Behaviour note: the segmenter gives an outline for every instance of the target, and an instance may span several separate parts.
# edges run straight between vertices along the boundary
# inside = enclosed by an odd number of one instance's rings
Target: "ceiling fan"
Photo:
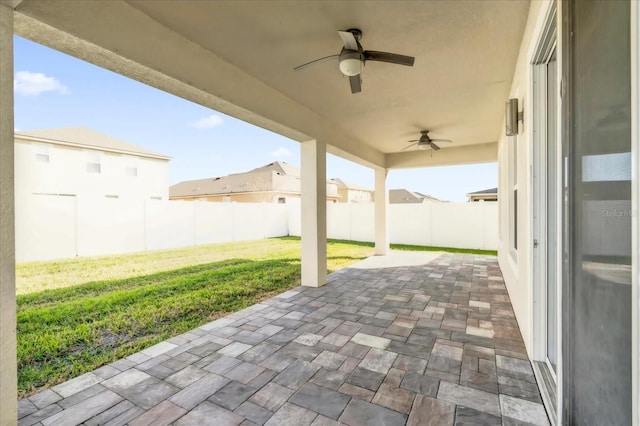
[[[355,94],[361,91],[361,73],[366,61],[376,61],[409,66],[413,66],[415,58],[408,56],[385,52],[364,50],[359,41],[362,37],[362,32],[356,28],[338,32],[344,46],[339,54],[331,55],[305,63],[294,68],[294,70],[301,70],[307,66],[329,58],[339,57],[339,68],[341,72],[349,78],[352,93]]]
[[[420,139],[416,140],[411,140],[407,142],[412,143],[412,144],[402,149],[402,151],[406,150],[415,146],[421,150],[433,149],[431,150],[438,150],[441,148],[434,142],[443,143],[452,143],[452,141],[448,139],[433,139],[428,136],[429,130],[422,130]]]

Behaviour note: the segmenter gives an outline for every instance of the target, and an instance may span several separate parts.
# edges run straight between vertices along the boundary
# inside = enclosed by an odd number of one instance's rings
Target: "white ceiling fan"
[[[361,91],[361,73],[366,61],[375,61],[408,66],[413,66],[415,58],[414,57],[385,52],[364,50],[360,42],[363,33],[358,29],[353,28],[345,31],[338,31],[344,46],[339,54],[331,55],[305,63],[294,68],[294,70],[300,70],[312,64],[331,58],[339,57],[339,68],[342,73],[349,77],[351,92],[354,94]]]
[[[430,149],[435,151],[441,148],[434,142],[443,143],[452,143],[452,141],[448,139],[433,139],[429,137],[429,130],[422,130],[420,139],[407,141],[412,144],[402,149],[404,151],[411,148],[416,146],[420,150],[426,150]]]

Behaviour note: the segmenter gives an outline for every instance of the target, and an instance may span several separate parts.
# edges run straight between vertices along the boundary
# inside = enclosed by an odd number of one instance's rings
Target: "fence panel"
[[[16,199],[16,258],[18,262],[133,252],[147,250],[164,249],[223,242],[250,240],[289,235],[301,236],[301,211],[299,201],[283,204],[261,203],[218,203],[171,201],[148,201],[144,203],[135,200],[66,196],[32,195]],[[426,203],[422,204],[394,204],[389,206],[389,234],[391,243],[469,248],[497,249],[498,203]],[[327,203],[327,234],[329,238],[359,241],[373,241],[375,237],[374,203]]]
[[[389,214],[389,232],[390,242],[400,244],[434,246],[432,234],[432,210],[437,208],[437,206],[432,206],[433,203],[423,204],[394,204],[390,205]]]
[[[77,235],[76,196],[30,194],[30,197],[16,197],[16,214],[15,218],[16,238],[16,262],[24,262],[38,260],[49,260],[59,258],[74,258],[77,254]]]

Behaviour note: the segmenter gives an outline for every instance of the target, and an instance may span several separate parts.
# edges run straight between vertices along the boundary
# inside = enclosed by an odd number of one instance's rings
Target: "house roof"
[[[65,128],[58,128],[27,131],[19,131],[15,132],[15,137],[19,139],[29,140],[39,142],[93,149],[111,152],[131,154],[147,157],[165,160],[169,160],[170,157],[152,151],[140,146],[129,143],[100,132],[84,127],[67,127]]]
[[[300,169],[294,165],[278,161],[251,170],[247,172],[232,174],[225,176],[179,182],[169,188],[170,197],[176,198],[239,193],[274,191],[300,193]]]
[[[283,175],[293,176],[300,177],[300,168],[298,167],[282,161],[276,161],[260,167],[253,169],[245,173],[258,173],[264,171],[274,171]]]
[[[467,196],[474,195],[497,194],[498,191],[497,188],[489,188],[491,189],[487,189],[473,192],[466,194]]]
[[[416,194],[424,199],[435,202],[446,202],[446,201],[439,199],[430,195],[424,194],[416,191],[415,194]]]
[[[333,178],[329,181],[336,183],[339,190],[340,189],[350,189],[364,191],[373,192],[373,190],[364,186],[349,182],[339,178]]]
[[[390,189],[389,192],[389,203],[397,204],[398,203],[421,203],[425,201],[441,202],[443,201],[434,197],[405,189]]]

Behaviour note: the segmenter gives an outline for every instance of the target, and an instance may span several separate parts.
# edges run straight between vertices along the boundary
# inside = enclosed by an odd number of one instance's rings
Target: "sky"
[[[15,127],[17,131],[83,126],[171,157],[169,165],[169,183],[173,184],[186,180],[220,176],[247,171],[274,161],[281,161],[300,166],[300,151],[298,142],[175,96],[51,49],[16,36],[14,50]],[[396,170],[389,171],[387,182],[388,189],[403,188],[434,196],[447,201],[466,201],[466,193],[497,186],[497,163]],[[327,158],[327,178],[341,178],[347,181],[372,188],[374,184],[374,170],[329,154]]]

